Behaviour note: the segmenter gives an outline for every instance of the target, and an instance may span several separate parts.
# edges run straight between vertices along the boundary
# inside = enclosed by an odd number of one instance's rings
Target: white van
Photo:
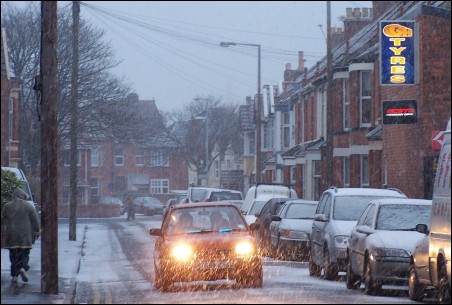
[[[26,177],[24,173],[21,169],[13,167],[2,167],[1,166],[2,170],[7,170],[16,174],[17,178],[22,181],[22,188],[28,196],[28,201],[36,208],[38,208],[38,204],[35,201],[28,182]]]
[[[417,301],[421,301],[424,297],[426,290],[437,290],[437,295],[439,303],[444,304],[450,304],[451,300],[451,169],[451,122],[450,118],[446,129],[442,148],[440,153],[435,180],[432,202],[432,209],[430,219],[430,227],[428,228],[424,225],[419,225],[416,229],[420,232],[425,234],[424,238],[417,243],[411,258],[409,282],[409,299]]]
[[[292,188],[288,186],[283,185],[263,184],[258,184],[260,185],[250,187],[246,195],[241,208],[243,214],[244,214],[248,224],[254,223],[256,219],[255,215],[260,213],[267,201],[273,198],[287,198],[298,199],[296,191]]]

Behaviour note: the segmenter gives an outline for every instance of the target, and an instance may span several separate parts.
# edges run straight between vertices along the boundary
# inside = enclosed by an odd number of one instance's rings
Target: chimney
[[[285,68],[285,70],[291,70],[291,64],[290,63],[286,63]]]
[[[346,8],[346,18],[352,18],[352,8]]]
[[[127,98],[128,100],[128,102],[137,102],[139,99],[138,94],[134,93],[130,93],[132,94],[129,94]]]
[[[362,17],[365,18],[369,18],[369,8],[362,8]]]
[[[361,14],[360,8],[354,8],[353,13],[353,17],[358,18],[360,18]]]
[[[304,68],[304,53],[303,51],[299,51],[298,54],[299,62],[297,70],[303,70]]]

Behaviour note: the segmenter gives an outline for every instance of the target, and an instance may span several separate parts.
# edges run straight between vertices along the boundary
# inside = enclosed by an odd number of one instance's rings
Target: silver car
[[[346,271],[347,261],[347,255],[346,251],[351,230],[356,224],[362,212],[370,202],[375,199],[386,198],[406,198],[406,195],[396,189],[354,188],[341,188],[331,187],[323,192],[320,198],[314,218],[311,233],[311,250],[309,264],[309,272],[311,276],[320,276],[323,269],[323,278],[331,280],[336,279],[338,271]]]
[[[416,230],[417,225],[425,225],[429,223],[432,201],[423,199],[381,199],[373,201],[366,207],[358,221],[356,226],[352,229],[347,250],[347,256],[348,264],[346,280],[347,289],[358,289],[362,280],[365,284],[365,293],[369,295],[375,295],[380,292],[383,284],[408,285],[410,257],[416,243],[424,236]]]
[[[307,258],[310,251],[310,236],[313,218],[315,213],[318,202],[309,200],[298,199],[296,200],[290,200],[284,203],[279,213],[271,218],[272,221],[270,225],[270,238],[271,248],[274,249],[278,258],[290,258],[294,260],[301,258]]]

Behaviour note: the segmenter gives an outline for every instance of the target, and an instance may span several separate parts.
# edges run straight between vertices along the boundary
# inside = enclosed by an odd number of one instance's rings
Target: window
[[[122,148],[118,148],[114,150],[115,167],[116,166],[123,166],[124,164],[124,153]]]
[[[360,173],[361,179],[361,187],[369,187],[369,171],[368,156],[366,155],[362,155],[360,159],[361,167]]]
[[[342,94],[343,104],[343,129],[345,130],[349,130],[350,128],[350,103],[348,93],[348,79],[343,78],[343,85],[342,90],[343,90]]]
[[[99,203],[100,191],[100,180],[97,178],[92,178],[91,181],[91,204],[97,204]]]
[[[152,151],[151,154],[151,167],[168,167],[169,165],[169,159],[168,155],[161,151]]]
[[[350,185],[350,161],[349,157],[344,157],[343,160],[343,186],[345,187],[349,187]]]
[[[136,153],[135,160],[135,165],[138,166],[144,166],[146,162],[146,154],[144,149],[142,149],[138,148]]]
[[[91,167],[97,167],[101,165],[101,153],[99,149],[97,148],[91,148]]]
[[[168,194],[169,192],[169,180],[167,179],[151,179],[151,193],[154,194]]]
[[[360,75],[361,76],[360,81],[360,127],[370,127],[370,123],[371,101],[371,71],[362,71]]]
[[[291,168],[290,166],[291,176],[291,184],[295,184],[297,179],[296,179],[297,177],[296,172],[297,174],[296,167],[292,166]]]
[[[321,172],[320,161],[316,160],[318,161],[313,161],[313,178],[314,186],[313,184],[314,190],[314,200],[319,200],[321,194],[320,190],[321,180]]]
[[[68,149],[66,150],[65,150],[63,154],[64,162],[64,166],[68,167],[69,166],[70,166],[71,151]],[[79,149],[77,152],[77,166],[81,166],[81,152]]]
[[[249,144],[249,154],[255,154],[255,144],[256,146],[255,141],[255,135],[256,137],[255,133],[250,133]]]

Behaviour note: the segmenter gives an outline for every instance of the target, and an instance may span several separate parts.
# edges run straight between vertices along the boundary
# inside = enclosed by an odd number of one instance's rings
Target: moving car
[[[235,279],[237,284],[252,287],[261,287],[263,282],[262,264],[252,232],[259,228],[258,224],[248,226],[243,216],[234,204],[223,202],[205,202],[199,203],[176,205],[168,211],[163,220],[161,228],[150,229],[150,234],[157,237],[154,254],[155,277],[154,284],[157,289],[167,292],[176,282],[211,281],[222,279]]]
[[[309,271],[311,276],[320,276],[323,270],[323,278],[331,280],[336,279],[338,271],[346,271],[347,263],[347,249],[349,236],[352,229],[356,224],[362,212],[367,206],[371,200],[383,198],[407,198],[400,190],[394,189],[354,188],[341,188],[331,187],[322,193],[317,207],[312,226],[311,235],[311,249],[309,265]]]
[[[400,285],[408,285],[408,279],[410,256],[416,242],[424,236],[415,230],[420,223],[424,226],[429,222],[432,201],[423,199],[396,199],[392,198],[374,200],[366,207],[359,219],[356,226],[352,229],[347,250],[347,257],[348,265],[346,279],[346,285],[348,289],[358,289],[362,280],[365,284],[365,293],[369,295],[375,295],[380,292],[383,284]]]
[[[133,200],[133,204],[135,208],[135,213],[138,213],[143,214],[147,216],[158,215],[163,215],[164,207],[164,205],[157,199],[153,197],[137,197]]]
[[[417,301],[421,301],[428,290],[432,290],[437,292],[438,302],[444,304],[450,304],[451,300],[451,121],[450,118],[444,135],[444,140],[438,163],[433,194],[431,218],[429,222],[431,226],[423,228],[421,226],[418,231],[424,234],[423,237],[415,247],[411,260],[409,283],[409,299]]]
[[[294,260],[301,258],[305,259],[309,257],[310,249],[310,237],[312,226],[314,216],[318,202],[316,201],[301,199],[289,200],[283,205],[278,215],[272,217],[269,231],[270,233],[271,247],[278,258],[290,258]]]

